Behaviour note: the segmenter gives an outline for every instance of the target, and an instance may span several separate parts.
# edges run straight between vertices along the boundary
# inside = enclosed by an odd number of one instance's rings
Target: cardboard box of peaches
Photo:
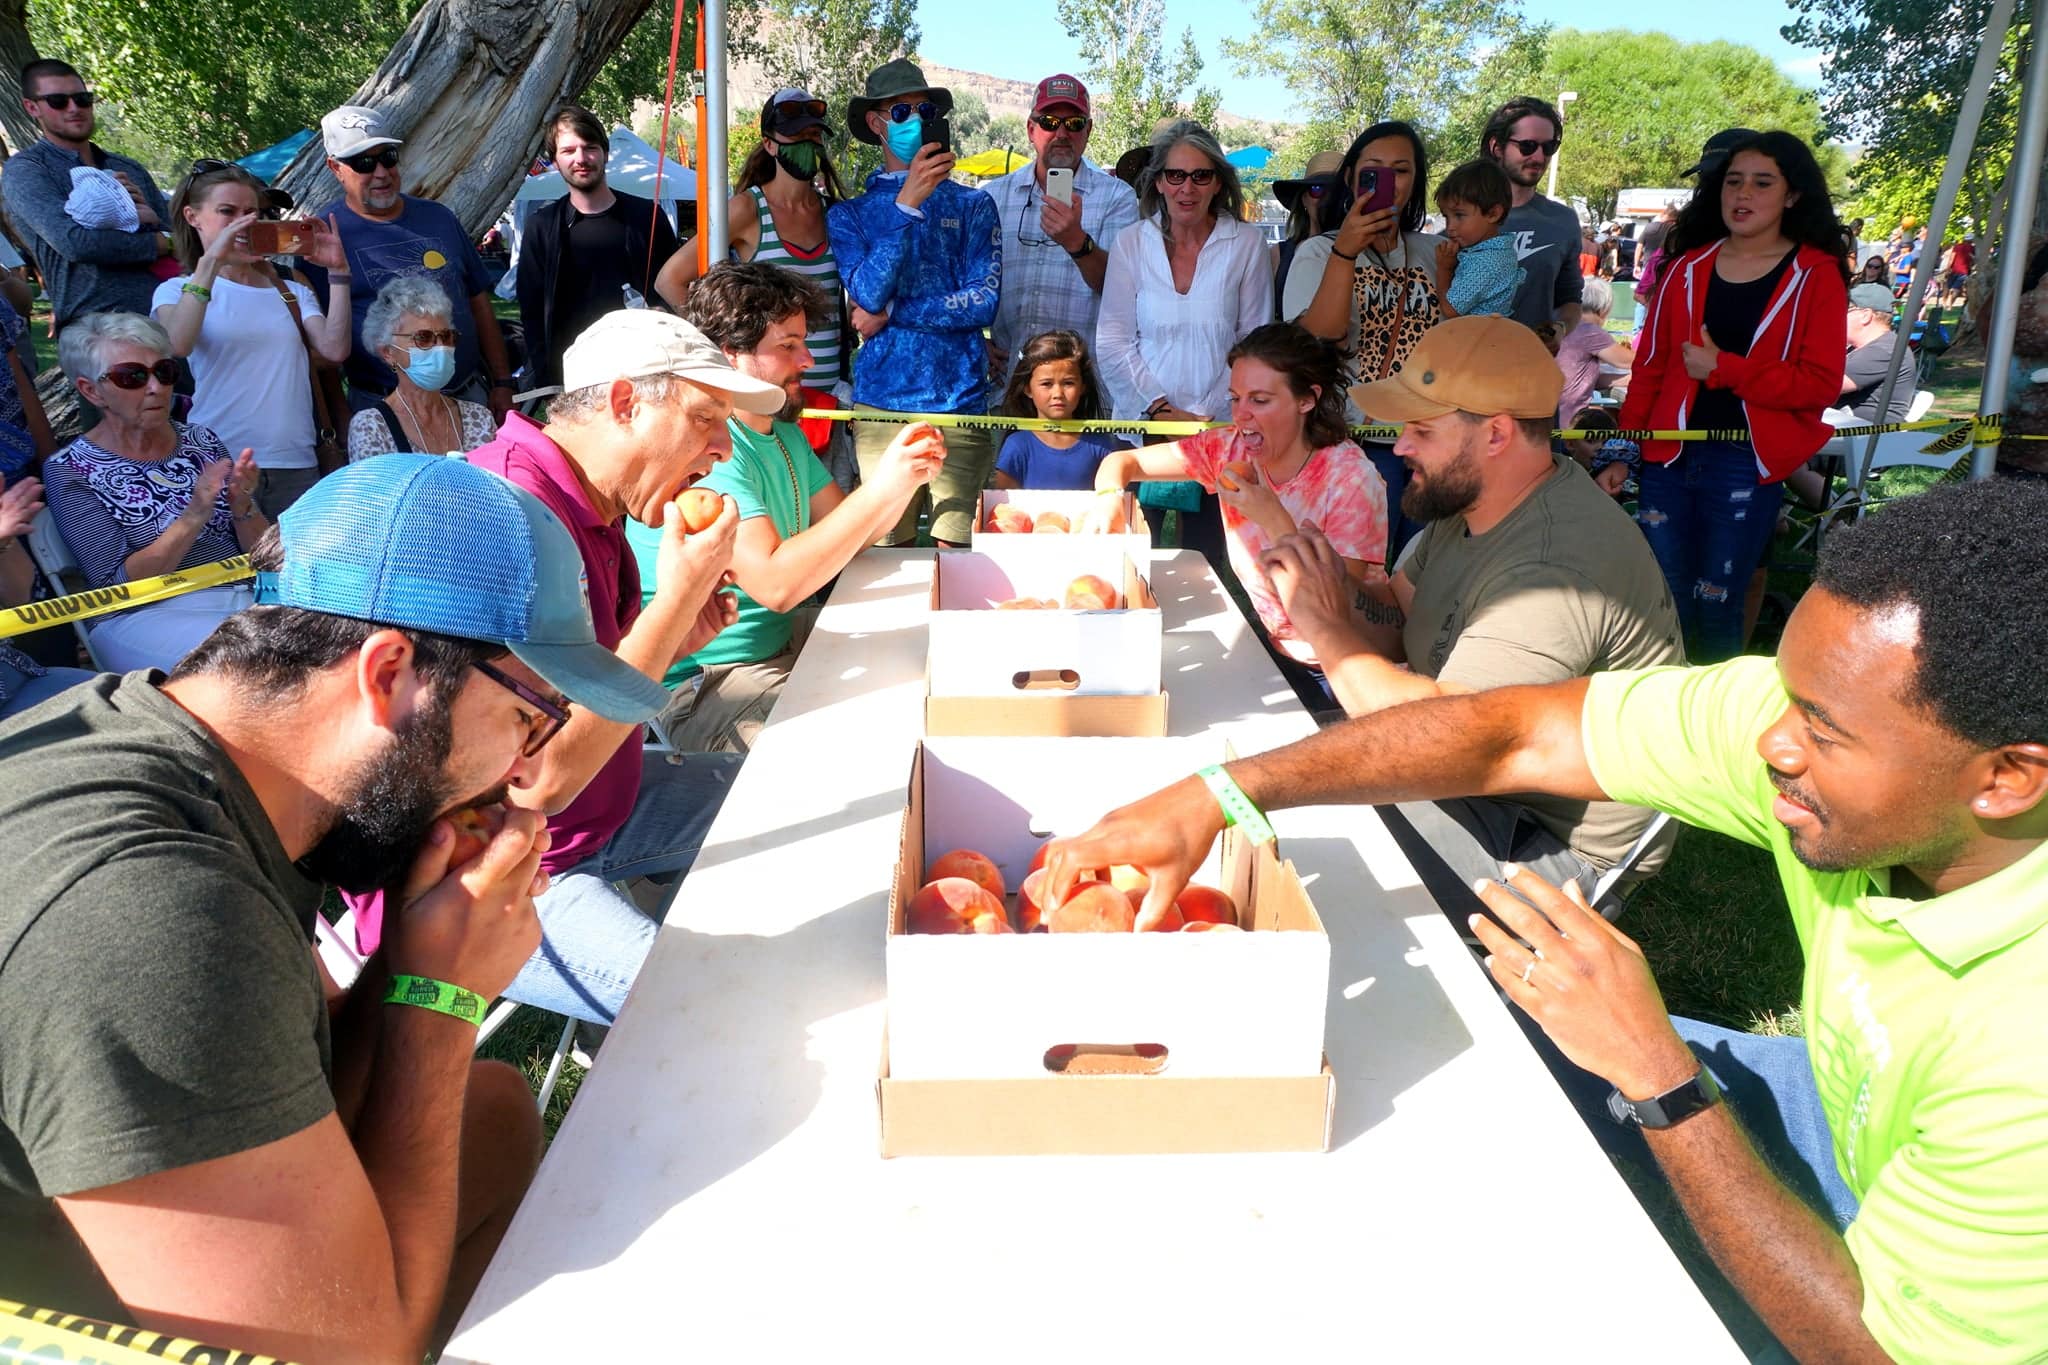
[[[987,544],[978,551],[947,550],[935,555],[928,622],[926,733],[938,735],[1164,736],[1167,699],[1162,691],[1163,618],[1151,589],[1119,536],[1040,537],[1009,536],[1011,542],[1054,540],[1054,545]]]
[[[1326,1150],[1334,1085],[1323,1052],[1330,941],[1297,875],[1275,850],[1227,831],[1177,906],[1158,923],[1138,928],[1139,880],[1132,869],[1105,869],[1058,906],[1046,904],[1034,865],[1053,832],[1078,833],[1102,814],[1227,755],[1209,739],[1026,739],[953,737],[923,740],[912,764],[886,943],[888,1027],[878,1087],[883,1155],[1111,1154]]]
[[[1069,536],[1120,543],[1133,557],[1142,560],[1151,547],[1149,526],[1137,499],[1126,491],[1112,505],[1107,531],[1093,533],[1083,532],[1089,514],[1100,508],[1099,495],[1090,490],[986,489],[980,495],[969,547],[980,551],[992,544],[1033,546],[1032,552],[1051,552]]]

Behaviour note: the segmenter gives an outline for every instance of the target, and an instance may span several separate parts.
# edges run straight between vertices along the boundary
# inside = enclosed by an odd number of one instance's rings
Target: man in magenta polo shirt
[[[724,585],[739,521],[729,497],[713,527],[687,538],[673,515],[672,500],[731,452],[726,420],[734,408],[772,414],[786,400],[781,388],[734,370],[720,350],[689,324],[667,313],[643,309],[613,311],[585,330],[562,356],[564,393],[552,403],[545,427],[511,413],[495,440],[469,453],[467,460],[531,492],[562,520],[581,551],[597,642],[657,683],[675,662],[701,649],[736,613]],[[610,1025],[652,943],[658,923],[613,885],[633,877],[678,878],[691,863],[740,763],[739,755],[643,755],[641,726],[616,723],[580,708],[541,756],[540,773],[509,800],[548,813],[551,845],[543,860],[552,884],[536,901],[543,941],[505,996],[597,1024]],[[661,530],[658,589],[643,604],[639,571],[623,529],[627,517]]]

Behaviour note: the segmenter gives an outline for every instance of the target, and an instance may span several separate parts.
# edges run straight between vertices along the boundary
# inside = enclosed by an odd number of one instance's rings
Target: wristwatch
[[[1097,244],[1093,241],[1092,234],[1084,234],[1084,240],[1079,248],[1068,252],[1071,258],[1079,260],[1093,253],[1097,248]]]
[[[1710,1072],[1702,1065],[1692,1078],[1656,1096],[1644,1100],[1630,1101],[1617,1088],[1611,1091],[1607,1101],[1608,1110],[1617,1123],[1633,1122],[1646,1129],[1667,1129],[1689,1117],[1720,1102],[1723,1095]]]

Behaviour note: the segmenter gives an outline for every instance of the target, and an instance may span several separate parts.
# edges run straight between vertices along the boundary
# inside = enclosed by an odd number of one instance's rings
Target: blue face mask
[[[452,380],[455,369],[455,348],[442,346],[413,350],[404,371],[413,384],[425,391],[434,392],[441,390]]]
[[[912,161],[924,143],[922,118],[914,115],[900,123],[889,123],[885,135],[888,148],[895,157],[906,164]]]

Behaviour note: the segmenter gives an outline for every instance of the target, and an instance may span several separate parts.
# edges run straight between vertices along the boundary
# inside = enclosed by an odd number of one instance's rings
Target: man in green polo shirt
[[[1481,894],[1514,933],[1473,917],[1495,981],[1574,1066],[1596,1078],[1614,1123],[1640,1131],[1717,1265],[1783,1347],[1798,1359],[2018,1363],[2048,1356],[2048,850],[2048,615],[2048,486],[2001,481],[1932,490],[1832,539],[1774,661],[1744,657],[1710,669],[1648,669],[1413,703],[1332,727],[1303,742],[1228,765],[1226,776],[1260,807],[1533,791],[1651,805],[1772,852],[1805,954],[1805,1040],[1755,1038],[1668,1017],[1640,950],[1577,899],[1516,868]],[[1056,845],[1048,863],[1055,898],[1084,867],[1134,863],[1151,877],[1148,901],[1177,895],[1222,826],[1217,774],[1187,779]],[[1511,1144],[1501,1150],[1501,1202],[1528,1237],[1573,1211],[1538,1171],[1517,1169]]]
[[[917,490],[936,475],[947,454],[941,433],[924,423],[904,425],[860,488],[842,494],[792,419],[801,405],[797,387],[811,360],[804,338],[831,311],[809,280],[771,265],[725,263],[712,268],[692,289],[687,316],[743,372],[784,387],[790,404],[776,416],[737,413],[728,421],[733,450],[699,485],[734,499],[741,522],[732,562],[739,617],[702,650],[678,662],[665,679],[673,698],[654,726],[679,752],[745,752],[765,722],[800,649],[809,618],[799,609],[865,548],[895,526]],[[640,563],[643,591],[650,599],[656,590],[657,533],[629,522],[628,538]]]

